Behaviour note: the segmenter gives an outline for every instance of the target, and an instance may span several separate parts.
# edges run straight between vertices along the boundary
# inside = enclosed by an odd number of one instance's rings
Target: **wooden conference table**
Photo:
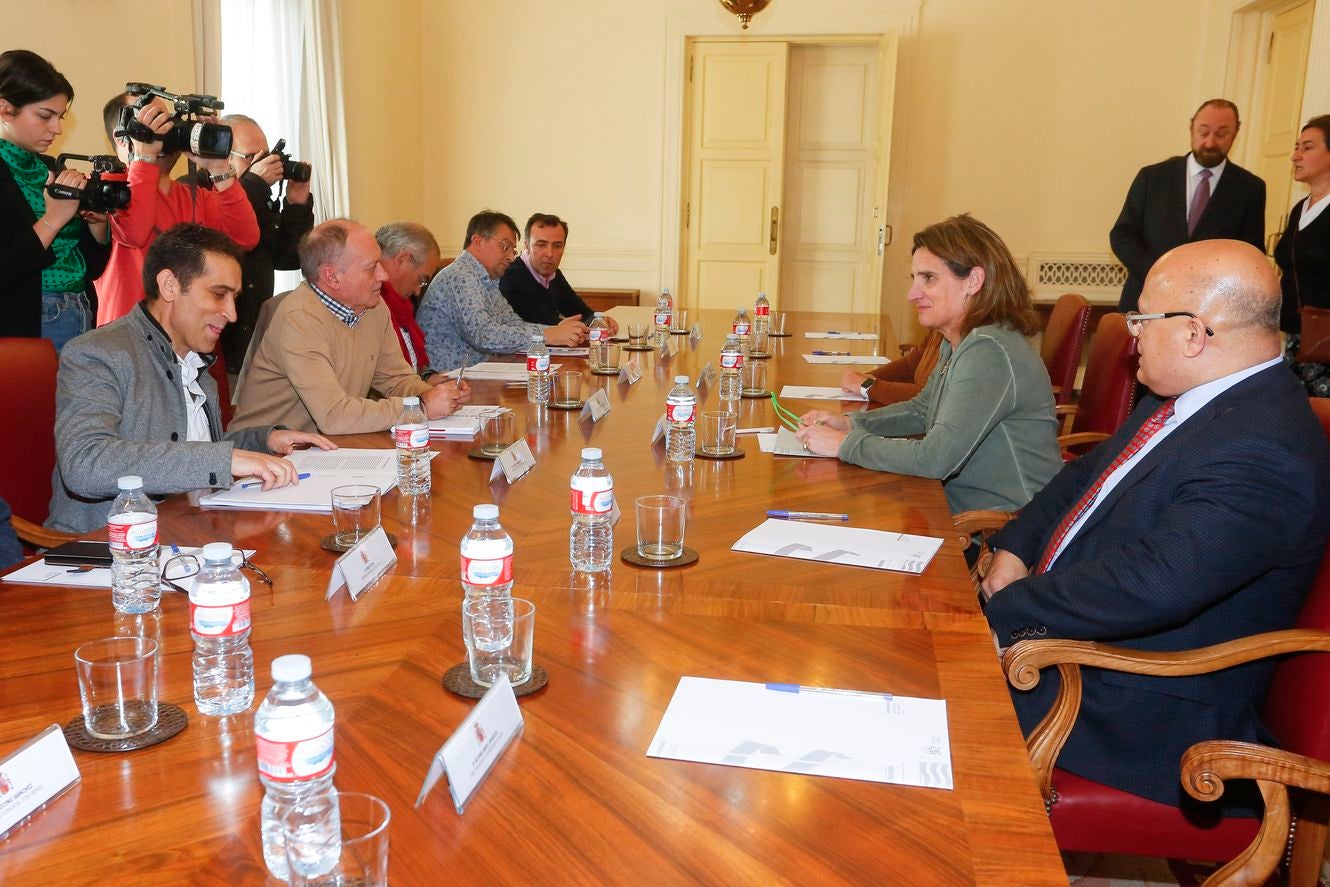
[[[474,402],[512,405],[539,463],[514,485],[488,483],[490,463],[466,459],[467,443],[436,443],[431,497],[385,496],[383,522],[399,539],[397,567],[357,602],[323,599],[333,557],[317,546],[330,527],[328,515],[201,509],[191,497],[175,497],[161,508],[162,540],[190,545],[221,539],[251,549],[275,585],[252,584],[257,697],[268,691],[271,659],[295,651],[312,656],[315,680],[336,705],[337,786],[381,795],[392,808],[390,873],[394,883],[823,883],[1035,885],[1067,883],[994,653],[937,482],[872,472],[828,460],[778,458],[759,453],[755,438],[741,438],[746,458],[673,469],[648,439],[673,377],[716,360],[729,314],[705,312],[701,342],[673,336],[671,357],[642,353],[643,379],[632,387],[586,373],[587,384],[608,389],[613,411],[594,427],[570,413],[528,407],[522,390],[476,382]],[[83,781],[0,844],[0,883],[265,884],[251,715],[204,718],[193,709],[187,599],[168,592],[155,616],[116,617],[105,592],[0,583],[4,641],[0,648],[0,757],[80,709],[71,651],[84,641],[115,633],[147,633],[161,643],[159,698],[185,707],[190,726],[167,743],[122,755],[74,752]],[[647,758],[645,751],[681,675],[865,689],[947,700],[954,792]],[[515,594],[537,603],[536,659],[550,674],[547,688],[520,701],[526,727],[460,817],[441,784],[419,809],[412,807],[433,754],[474,705],[440,687],[442,671],[463,660],[457,547],[475,503],[493,501],[515,542]],[[634,541],[636,496],[675,490],[691,500],[686,543],[702,554],[698,564],[675,570],[644,570],[616,560],[609,578],[573,575],[567,556],[567,483],[584,445],[602,446],[625,515],[616,529],[616,549]],[[854,526],[945,536],[948,541],[921,577],[736,553],[729,547],[771,508],[849,511]],[[837,385],[842,367],[810,366],[799,355],[828,344],[803,338],[805,329],[877,330],[877,318],[792,314],[768,367],[770,384]],[[769,401],[742,401],[739,427],[777,424]],[[387,447],[387,434],[343,437],[342,445]],[[855,340],[835,347],[867,354],[875,343]],[[879,348],[895,354],[892,332],[883,330]],[[827,403],[791,401],[798,413]],[[713,387],[702,408],[719,404]]]

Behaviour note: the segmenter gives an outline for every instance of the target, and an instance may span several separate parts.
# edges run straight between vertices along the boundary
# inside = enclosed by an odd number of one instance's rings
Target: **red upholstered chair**
[[[223,431],[228,427],[234,411],[230,391],[230,387],[226,363],[219,345],[214,352],[215,359],[209,368],[209,372],[217,385],[220,416]]]
[[[1330,805],[1330,713],[1326,698],[1330,680],[1330,573],[1330,547],[1294,629],[1258,635],[1199,650],[1176,653],[1150,653],[1087,642],[1059,640],[1023,641],[1010,648],[1002,663],[1013,686],[1026,689],[1038,683],[1040,669],[1057,665],[1063,687],[1049,714],[1026,740],[1061,850],[1230,862],[1205,881],[1206,886],[1264,884],[1290,846],[1289,885],[1316,885],[1325,847]],[[1265,820],[1225,819],[1203,825],[1185,818],[1178,808],[1141,798],[1054,768],[1056,758],[1073,725],[1080,702],[1080,665],[1107,668],[1133,673],[1176,676],[1205,673],[1249,661],[1293,653],[1278,666],[1262,712],[1263,722],[1278,739],[1281,749],[1230,741],[1202,742],[1189,748],[1181,761],[1183,783],[1189,793],[1203,801],[1219,798],[1226,779],[1255,778],[1265,800]],[[1330,437],[1330,401],[1312,399],[1313,407]],[[1290,809],[1296,818],[1290,845]],[[1291,799],[1285,785],[1297,789]]]
[[[1084,378],[1076,403],[1058,405],[1058,412],[1064,415],[1063,433],[1058,437],[1064,451],[1073,456],[1082,455],[1099,442],[1113,435],[1130,413],[1134,405],[1139,354],[1136,340],[1127,330],[1124,314],[1111,313],[1102,317],[1091,340]]]
[[[1090,305],[1083,295],[1068,293],[1060,297],[1053,308],[1043,334],[1040,354],[1048,371],[1056,402],[1062,403],[1068,400],[1075,386],[1075,379],[1079,366],[1081,351],[1089,331]]]

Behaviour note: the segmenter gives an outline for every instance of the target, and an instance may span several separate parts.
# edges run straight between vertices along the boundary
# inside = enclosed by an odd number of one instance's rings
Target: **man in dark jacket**
[[[512,263],[499,281],[502,294],[523,321],[556,326],[563,318],[576,317],[589,324],[595,313],[577,294],[558,267],[565,251],[568,229],[567,223],[554,214],[535,213],[526,222],[524,237],[526,248],[519,260]],[[608,314],[605,318],[612,336],[618,332],[618,323]]]

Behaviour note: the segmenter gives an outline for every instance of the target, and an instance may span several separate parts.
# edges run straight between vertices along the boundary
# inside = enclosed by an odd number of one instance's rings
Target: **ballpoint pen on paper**
[[[824,356],[849,356],[851,352],[845,351],[835,351],[815,350],[811,352],[813,355]]]
[[[767,510],[766,517],[793,520],[848,521],[850,517],[848,513],[829,513],[775,510]]]
[[[262,486],[263,482],[262,480],[253,480],[239,484],[239,489],[250,489]],[[308,472],[298,474],[298,480],[303,480],[307,479],[312,475]]]

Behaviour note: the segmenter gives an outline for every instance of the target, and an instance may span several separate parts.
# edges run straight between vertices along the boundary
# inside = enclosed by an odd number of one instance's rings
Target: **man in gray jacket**
[[[76,338],[62,351],[57,386],[56,446],[57,457],[48,527],[81,534],[104,524],[121,475],[141,475],[148,495],[160,496],[206,488],[229,487],[235,477],[255,477],[267,489],[299,482],[292,463],[269,453],[289,453],[299,444],[331,449],[335,445],[320,435],[273,428],[222,432],[216,386],[207,370],[222,329],[235,319],[235,297],[241,286],[240,248],[217,230],[190,223],[175,226],[157,238],[147,252],[143,276],[145,298],[127,316]]]

